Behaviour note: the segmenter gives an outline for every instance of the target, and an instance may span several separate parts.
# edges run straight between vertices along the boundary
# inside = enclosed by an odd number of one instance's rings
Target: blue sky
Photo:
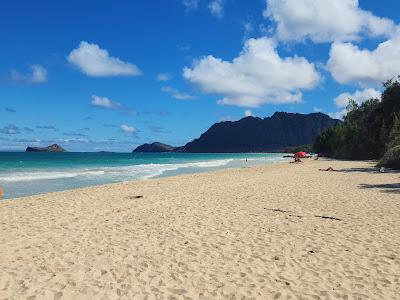
[[[321,0],[193,0],[129,1],[107,1],[15,1],[2,2],[0,13],[0,149],[23,149],[28,145],[46,145],[55,142],[72,151],[130,151],[136,146],[146,142],[159,141],[175,145],[181,145],[198,136],[216,122],[223,120],[236,120],[248,115],[266,117],[277,111],[306,113],[321,111],[340,118],[350,96],[360,103],[371,97],[379,97],[382,82],[400,73],[400,22],[398,1],[352,0],[325,1]]]

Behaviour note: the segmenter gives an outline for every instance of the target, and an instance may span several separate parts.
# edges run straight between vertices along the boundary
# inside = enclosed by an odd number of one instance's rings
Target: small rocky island
[[[28,146],[26,149],[26,152],[66,152],[66,150],[57,144],[55,144],[45,147],[32,147]]]

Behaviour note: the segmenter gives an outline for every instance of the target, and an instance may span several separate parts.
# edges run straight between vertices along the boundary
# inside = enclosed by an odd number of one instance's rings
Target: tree
[[[400,146],[400,113],[396,113],[394,116],[394,123],[390,133],[388,141],[387,148],[390,149],[397,146]]]
[[[400,145],[400,76],[384,83],[384,90],[381,100],[377,99],[370,99],[359,105],[355,101],[350,99],[346,115],[343,123],[328,129],[320,134],[317,138],[314,144],[315,151],[335,158],[358,159],[378,159],[384,156],[385,153],[395,147]],[[391,151],[391,155],[399,153]]]

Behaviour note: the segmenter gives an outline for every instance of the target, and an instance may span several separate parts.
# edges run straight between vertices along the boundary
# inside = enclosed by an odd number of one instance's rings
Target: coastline
[[[400,237],[400,200],[399,173],[377,173],[371,169],[372,162],[323,160],[307,161],[301,164],[278,163],[247,168],[234,168],[201,173],[102,185],[0,201],[0,298],[36,296],[40,298],[127,298],[151,296],[201,299],[239,297],[259,298],[288,297],[324,297],[395,298],[400,287]],[[322,172],[317,169],[334,167],[339,172]]]
[[[272,163],[284,160],[280,154],[252,154],[248,153],[232,154],[225,153],[219,154],[192,154],[148,153],[133,154],[127,153],[55,153],[30,153],[26,154],[12,153],[8,154],[0,153],[0,160],[8,161],[0,167],[0,186],[5,192],[3,199],[17,198],[91,186],[96,186],[105,184],[171,176],[182,174],[201,173],[215,170]]]
[[[55,194],[72,192],[84,192],[86,189],[88,193],[92,189],[96,190],[98,188],[112,188],[117,189],[119,185],[126,185],[135,184],[143,182],[162,180],[170,178],[179,179],[182,177],[204,174],[204,175],[211,174],[218,174],[219,172],[230,171],[237,171],[243,169],[250,169],[262,167],[273,166],[281,164],[286,164],[290,162],[283,160],[281,161],[277,161],[265,164],[237,167],[230,167],[218,169],[204,170],[199,170],[195,172],[176,173],[172,172],[162,174],[154,177],[137,179],[128,180],[117,182],[113,182],[73,188],[69,188],[64,190],[57,191],[45,192],[27,196],[22,196],[10,198],[0,198],[0,204],[9,201],[27,200],[31,198],[51,197],[52,196],[57,197],[57,195],[52,195]],[[181,179],[185,181],[185,178]]]

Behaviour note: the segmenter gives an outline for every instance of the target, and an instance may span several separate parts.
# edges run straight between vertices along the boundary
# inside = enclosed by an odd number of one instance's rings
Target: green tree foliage
[[[339,124],[321,133],[317,138],[314,144],[315,151],[319,152],[331,157],[351,159],[378,159],[384,156],[385,152],[400,144],[400,76],[396,79],[387,81],[384,85],[384,90],[381,101],[378,99],[371,99],[359,105],[354,101],[351,100],[347,108],[347,113],[342,124]]]
[[[384,156],[380,161],[378,165],[379,166],[383,166],[396,169],[400,169],[400,146],[395,146],[395,147],[388,149]]]
[[[394,121],[393,126],[390,133],[388,141],[388,149],[392,148],[396,146],[400,146],[400,113],[398,113],[394,115]]]

